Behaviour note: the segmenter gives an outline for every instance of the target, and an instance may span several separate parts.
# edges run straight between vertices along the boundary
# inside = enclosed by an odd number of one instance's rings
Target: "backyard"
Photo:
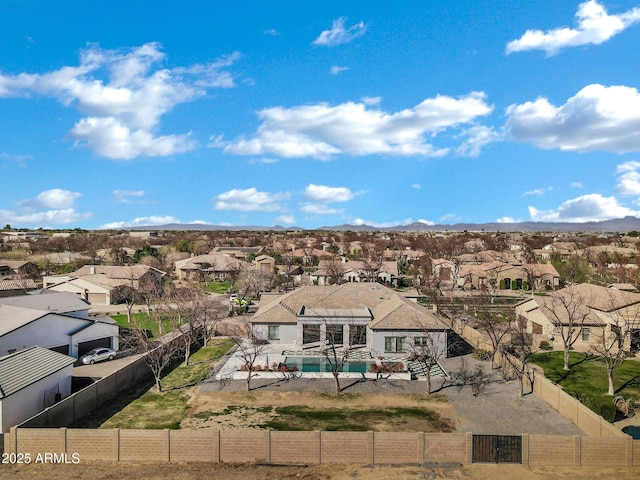
[[[531,361],[543,369],[546,377],[553,382],[558,384],[569,394],[580,400],[583,404],[610,422],[614,421],[616,417],[616,410],[612,397],[606,394],[608,386],[605,361],[601,358],[587,353],[570,352],[570,371],[563,370],[563,352],[558,352],[537,353],[531,357]],[[640,362],[632,359],[627,359],[614,371],[615,396],[622,396],[626,401],[640,402]]]

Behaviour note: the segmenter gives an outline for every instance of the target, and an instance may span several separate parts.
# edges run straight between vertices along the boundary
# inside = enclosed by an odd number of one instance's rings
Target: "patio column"
[[[298,350],[302,350],[303,348],[303,324],[299,323],[297,324],[296,341],[296,349]]]
[[[350,345],[350,326],[347,322],[343,326],[343,346],[345,347],[349,347]]]
[[[321,323],[320,326],[320,346],[323,347],[326,345],[326,323]]]

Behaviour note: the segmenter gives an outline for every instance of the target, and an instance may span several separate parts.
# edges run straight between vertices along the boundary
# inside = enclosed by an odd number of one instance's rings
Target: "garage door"
[[[87,300],[92,304],[98,304],[102,305],[106,304],[106,294],[102,293],[88,293],[88,295]]]
[[[52,347],[48,349],[50,350],[67,355],[69,355],[69,345],[63,345],[62,346]]]
[[[78,343],[78,355],[79,357],[85,354],[89,351],[95,348],[102,347],[111,348],[112,346],[111,341],[111,337],[107,337],[99,339],[83,342]]]

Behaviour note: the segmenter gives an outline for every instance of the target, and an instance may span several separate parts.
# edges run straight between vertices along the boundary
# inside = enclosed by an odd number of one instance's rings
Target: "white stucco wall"
[[[44,395],[45,391],[52,388],[59,383],[59,390],[63,399],[71,394],[71,382],[73,366],[69,366],[1,400],[0,401],[1,421],[2,423],[0,427],[2,434],[8,432],[11,427],[21,423],[45,409],[44,400]]]
[[[371,352],[374,357],[399,357],[406,356],[411,353],[413,337],[423,337],[428,335],[435,339],[435,343],[437,350],[443,352],[443,357],[446,357],[447,340],[447,336],[446,332],[442,332],[436,331],[427,333],[420,331],[394,330],[378,330],[372,331],[371,338]],[[385,337],[406,337],[406,351],[403,353],[385,352]]]
[[[267,340],[273,344],[293,344],[296,342],[297,334],[297,325],[293,324],[270,324],[279,326],[279,340]],[[252,327],[258,338],[268,338],[268,330],[269,324],[254,324]]]

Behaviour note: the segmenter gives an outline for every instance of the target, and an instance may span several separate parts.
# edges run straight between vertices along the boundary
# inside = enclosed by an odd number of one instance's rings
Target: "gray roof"
[[[90,310],[90,305],[85,301],[73,293],[67,292],[52,292],[44,289],[41,293],[6,297],[0,297],[0,305],[12,305],[14,306],[58,313],[65,313],[86,310]]]
[[[0,305],[0,337],[49,314],[46,311],[30,309],[22,307],[18,307],[11,305]]]
[[[75,359],[66,355],[55,352],[41,347],[35,346],[0,358],[0,399],[5,398],[66,367],[74,363]]]

